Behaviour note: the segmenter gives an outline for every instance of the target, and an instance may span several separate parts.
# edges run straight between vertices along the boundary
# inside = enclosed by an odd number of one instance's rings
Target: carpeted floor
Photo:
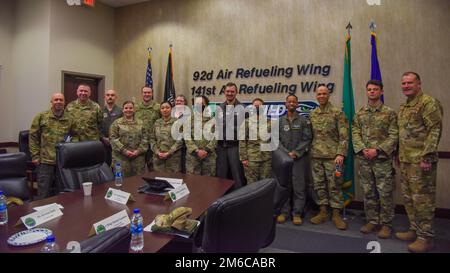
[[[374,250],[368,244],[370,241],[376,241],[370,244],[378,244],[381,253],[408,253],[407,246],[409,242],[404,242],[394,238],[394,236],[390,239],[378,239],[375,233],[366,235],[361,233],[358,229],[365,223],[363,211],[346,211],[346,217],[349,227],[346,231],[342,231],[335,228],[331,221],[329,221],[321,225],[313,225],[308,220],[316,213],[311,211],[306,214],[303,225],[299,226],[293,225],[290,220],[283,224],[278,224],[276,238],[270,246],[260,251],[262,253],[368,253]],[[438,253],[450,253],[450,219],[435,219],[435,226],[436,236],[435,240],[436,248],[431,252]],[[402,231],[408,229],[408,220],[406,215],[396,215],[394,222],[394,231]]]

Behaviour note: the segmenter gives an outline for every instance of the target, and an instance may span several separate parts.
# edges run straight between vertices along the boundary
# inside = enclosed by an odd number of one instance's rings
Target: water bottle
[[[4,225],[8,223],[8,219],[7,204],[6,197],[3,192],[3,191],[0,190],[0,225]]]
[[[137,208],[133,210],[133,216],[131,220],[131,241],[130,246],[131,250],[137,252],[142,250],[144,246],[143,227],[143,219],[138,208]]]
[[[60,251],[58,244],[55,241],[55,237],[54,235],[50,235],[46,237],[46,242],[43,247],[42,247],[40,252],[43,253],[59,253]]]
[[[115,167],[115,186],[120,187],[123,185],[123,179],[122,175],[121,166],[120,162],[116,162]]]
[[[342,175],[342,166],[340,164],[336,164],[335,167],[335,176],[337,177],[341,177]]]

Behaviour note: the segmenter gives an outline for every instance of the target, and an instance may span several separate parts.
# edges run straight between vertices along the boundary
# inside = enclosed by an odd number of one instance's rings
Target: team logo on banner
[[[270,101],[268,102],[264,102],[264,114],[271,118],[275,118],[276,119],[286,114],[287,112],[284,101]],[[317,102],[309,100],[299,101],[299,105],[296,111],[302,116],[309,117],[311,111],[319,106]],[[208,111],[214,115],[216,111],[216,106],[221,103],[214,103],[215,102],[209,104]],[[245,107],[251,107],[251,102],[243,102]],[[222,111],[219,113],[223,115]],[[222,116],[218,117],[222,119]]]

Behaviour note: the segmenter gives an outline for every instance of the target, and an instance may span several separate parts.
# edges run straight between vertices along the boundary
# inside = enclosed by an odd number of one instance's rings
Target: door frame
[[[86,73],[70,71],[65,70],[61,70],[61,89],[63,94],[65,94],[64,86],[65,86],[64,82],[65,76],[69,75],[74,77],[83,78],[94,79],[98,80],[98,84],[97,88],[98,92],[98,101],[100,105],[104,105],[105,84],[105,75],[101,75]]]

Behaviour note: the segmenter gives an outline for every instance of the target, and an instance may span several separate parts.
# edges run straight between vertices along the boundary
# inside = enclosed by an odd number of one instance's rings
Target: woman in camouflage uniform
[[[147,132],[142,121],[134,117],[135,110],[133,101],[125,101],[123,104],[123,117],[118,119],[113,122],[110,128],[110,139],[113,152],[113,165],[117,162],[121,164],[123,176],[125,177],[137,175],[142,172],[145,166],[145,155],[148,145]]]
[[[170,172],[181,172],[181,151],[182,143],[181,134],[179,140],[172,139],[171,130],[172,126],[177,120],[171,116],[172,105],[168,102],[163,102],[160,107],[160,110],[162,117],[156,121],[150,133],[150,145],[153,152],[153,162],[155,171]]]
[[[210,114],[207,114],[205,110],[209,103],[208,97],[201,95],[194,98],[193,104],[194,114],[192,119],[191,134],[191,140],[186,140],[187,152],[187,173],[192,174],[211,176],[215,176],[217,155],[216,154],[216,150],[217,142],[214,135],[215,123]],[[197,134],[201,133],[201,138],[195,135],[195,121],[202,125],[196,130],[200,130]],[[207,136],[205,134],[205,126],[207,132],[211,132],[211,135]]]

